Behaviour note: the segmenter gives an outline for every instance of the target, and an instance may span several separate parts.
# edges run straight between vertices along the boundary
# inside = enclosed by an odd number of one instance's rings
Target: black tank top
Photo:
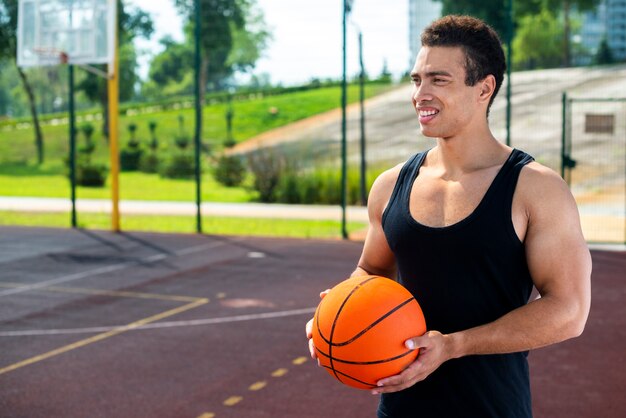
[[[524,165],[534,160],[528,154],[514,149],[476,208],[469,216],[455,224],[444,227],[430,227],[419,223],[410,215],[409,203],[411,190],[427,152],[416,154],[404,164],[382,218],[383,229],[388,243],[396,258],[399,282],[411,291],[422,307],[428,328],[446,334],[492,322],[510,311],[527,303],[533,286],[526,261],[524,247],[517,236],[512,221],[512,201],[519,174]],[[382,396],[378,412],[380,417],[435,417],[439,418],[474,417],[532,417],[527,358],[527,352],[511,354],[470,356],[448,361],[426,379],[403,391]]]

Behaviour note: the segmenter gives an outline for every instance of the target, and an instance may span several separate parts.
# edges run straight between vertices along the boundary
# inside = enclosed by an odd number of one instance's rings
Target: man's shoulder
[[[368,209],[370,213],[370,216],[376,215],[378,217],[382,216],[382,213],[388,202],[392,194],[401,171],[406,162],[403,162],[385,171],[378,176],[371,187],[368,199]]]
[[[405,161],[383,172],[377,177],[372,186],[370,194],[374,194],[383,193],[394,186],[397,181],[401,171],[403,167],[407,162]]]
[[[554,170],[539,163],[534,161],[529,163],[522,168],[516,190],[516,194],[521,198],[527,210],[534,212],[538,210],[543,211],[552,209],[557,211],[559,207],[575,205],[571,192],[567,183]]]
[[[567,185],[565,182],[554,170],[535,161],[531,161],[523,167],[520,173],[519,186],[522,190],[535,191],[547,191],[564,188],[569,190]]]

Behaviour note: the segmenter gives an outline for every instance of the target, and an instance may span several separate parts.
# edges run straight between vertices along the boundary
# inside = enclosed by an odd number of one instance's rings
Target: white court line
[[[39,330],[21,330],[0,332],[0,337],[34,336],[57,335],[88,333],[95,333],[106,332],[115,330],[124,331],[131,331],[178,327],[220,324],[226,323],[293,316],[314,313],[316,308],[304,308],[302,309],[292,310],[234,316],[181,321],[172,321],[157,323],[151,323],[139,326],[130,327],[126,326],[93,327],[85,328],[61,329]]]
[[[115,271],[121,270],[127,267],[147,262],[155,262],[171,256],[166,254],[154,254],[156,255],[147,256],[137,260],[129,261],[108,266],[98,268],[64,276],[58,278],[5,290],[0,292],[0,297],[16,294],[69,282],[78,280],[92,276]],[[175,251],[172,256],[177,256],[186,255],[225,245],[223,242],[212,242],[214,243],[190,247]]]

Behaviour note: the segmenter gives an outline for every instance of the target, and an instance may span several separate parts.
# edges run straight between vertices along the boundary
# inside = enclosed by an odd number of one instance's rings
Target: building
[[[579,63],[584,64],[591,63],[596,54],[603,39],[606,39],[614,59],[618,61],[622,61],[626,60],[626,0],[602,0],[595,10],[583,14],[581,31],[580,32],[580,41],[583,47],[588,53],[586,59],[579,60]]]
[[[409,0],[409,43],[411,55],[409,66],[409,68],[412,68],[416,57],[421,45],[420,38],[421,33],[424,28],[433,21],[441,16],[442,8],[442,4],[443,3],[431,0]]]

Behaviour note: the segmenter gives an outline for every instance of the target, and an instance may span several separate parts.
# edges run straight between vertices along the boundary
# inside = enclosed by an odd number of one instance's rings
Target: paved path
[[[201,207],[203,215],[214,216],[261,218],[335,220],[341,219],[341,207],[328,205],[298,205],[251,203],[228,203],[204,202]],[[122,200],[120,204],[120,211],[125,214],[170,215],[194,215],[196,211],[195,202],[177,202]],[[69,212],[71,208],[71,200],[62,198],[14,197],[0,197],[0,210],[40,212]],[[76,207],[78,212],[105,213],[111,213],[111,201],[104,199],[78,199]],[[349,220],[367,222],[367,211],[365,207],[347,207],[347,216]]]

